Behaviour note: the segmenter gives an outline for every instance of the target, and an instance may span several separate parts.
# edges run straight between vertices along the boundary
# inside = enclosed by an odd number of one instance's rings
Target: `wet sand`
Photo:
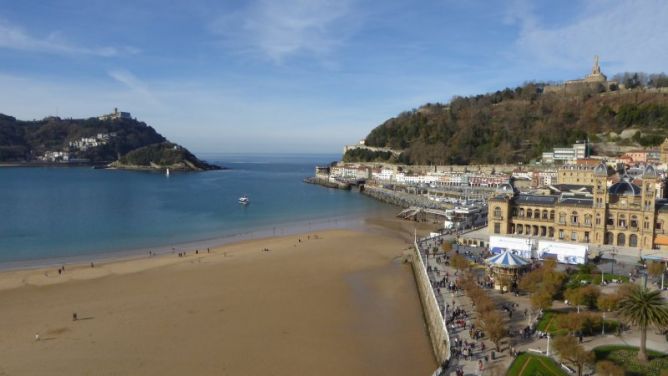
[[[64,375],[156,374],[165,375],[254,375],[259,374],[282,375],[428,375],[436,368],[425,326],[410,266],[399,261],[403,251],[409,246],[411,223],[370,222],[371,231],[333,230],[301,235],[241,242],[183,257],[168,255],[94,265],[68,266],[61,276],[54,268],[0,272],[0,375],[37,374]],[[77,312],[79,320],[72,321],[72,312]]]

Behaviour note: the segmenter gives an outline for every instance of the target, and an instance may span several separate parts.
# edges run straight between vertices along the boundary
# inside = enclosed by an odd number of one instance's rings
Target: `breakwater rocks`
[[[309,177],[305,179],[304,178],[304,182],[310,184],[315,184],[330,188],[334,188],[338,189],[349,190],[351,189],[351,185],[347,183],[344,183],[336,181],[332,181],[328,179],[317,177]]]

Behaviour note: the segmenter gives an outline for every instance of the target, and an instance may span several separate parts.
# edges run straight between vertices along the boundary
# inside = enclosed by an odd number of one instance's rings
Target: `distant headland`
[[[95,166],[125,169],[148,170],[159,170],[166,169],[186,171],[200,171],[221,169],[221,167],[201,161],[185,148],[169,141],[150,126],[132,117],[129,112],[122,112],[115,109],[112,113],[84,119],[63,118],[50,116],[40,120],[22,121],[8,115],[0,114],[0,165],[9,166]]]

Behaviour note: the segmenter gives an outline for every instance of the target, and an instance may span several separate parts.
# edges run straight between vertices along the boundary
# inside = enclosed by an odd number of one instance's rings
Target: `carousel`
[[[489,271],[490,277],[494,284],[494,288],[498,290],[507,291],[514,289],[521,275],[530,269],[531,262],[528,260],[507,250],[502,253],[486,259],[485,261],[489,266]]]

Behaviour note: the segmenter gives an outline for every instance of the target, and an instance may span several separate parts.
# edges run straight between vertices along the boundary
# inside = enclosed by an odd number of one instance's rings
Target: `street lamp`
[[[546,354],[549,358],[550,354],[550,339],[551,337],[549,333],[547,335],[547,349]]]
[[[615,257],[616,259],[616,248],[613,247],[612,251],[612,255],[611,253],[613,259],[612,266],[611,274],[614,275],[614,265],[616,262]]]

